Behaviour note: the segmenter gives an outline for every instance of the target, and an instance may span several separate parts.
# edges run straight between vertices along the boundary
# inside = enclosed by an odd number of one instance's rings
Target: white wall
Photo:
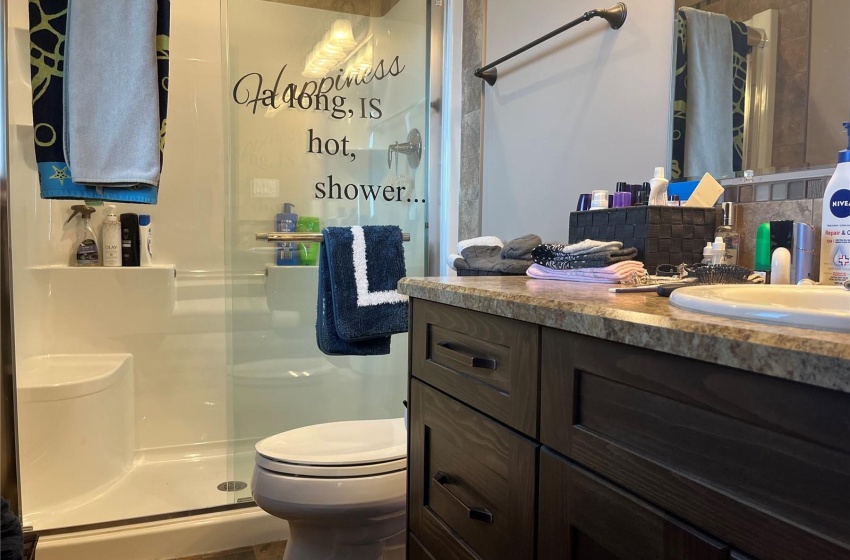
[[[613,192],[616,181],[635,183],[650,180],[654,166],[668,165],[669,106],[674,0],[655,0],[651,2],[628,2],[628,19],[619,31],[611,30],[603,19],[592,19],[497,67],[500,75],[494,87],[485,86],[483,143],[483,235],[496,235],[507,240],[529,233],[538,233],[546,242],[567,241],[569,212],[574,210],[579,193],[603,188]],[[597,0],[560,1],[556,0],[488,0],[486,16],[486,60],[490,62],[580,16],[583,12],[600,7]]]

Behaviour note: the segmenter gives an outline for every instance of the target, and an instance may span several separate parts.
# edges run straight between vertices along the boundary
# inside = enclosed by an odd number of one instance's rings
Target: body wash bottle
[[[91,225],[91,215],[96,211],[93,207],[86,205],[75,205],[71,207],[74,212],[65,223],[69,223],[78,213],[81,217],[81,229],[78,243],[75,247],[74,262],[77,266],[98,266],[100,263],[100,258],[96,235]]]
[[[108,213],[102,227],[103,263],[103,267],[118,267],[122,266],[121,243],[121,225],[114,205],[108,205]]]

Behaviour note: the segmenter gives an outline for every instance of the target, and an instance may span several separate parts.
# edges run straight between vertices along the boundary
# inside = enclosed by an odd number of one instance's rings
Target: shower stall
[[[142,523],[164,525],[210,514],[252,510],[254,528],[269,526],[268,541],[285,538],[285,528],[252,506],[250,486],[255,441],[303,425],[341,420],[401,417],[405,395],[406,335],[394,336],[389,356],[324,356],[315,345],[317,278],[315,242],[266,242],[287,203],[306,234],[324,226],[395,224],[411,237],[404,250],[408,276],[424,276],[436,239],[429,232],[440,191],[431,169],[439,166],[439,100],[441,64],[442,14],[426,0],[173,0],[171,6],[169,103],[163,172],[157,206],[117,204],[118,211],[151,214],[154,266],[109,268],[70,266],[77,224],[66,224],[73,201],[39,199],[33,143],[44,139],[32,124],[30,66],[34,60],[62,72],[61,34],[55,52],[30,52],[29,17],[34,10],[52,22],[37,0],[7,2],[5,67],[7,75],[8,205],[10,233],[1,240],[12,256],[3,273],[11,272],[14,340],[3,360],[13,351],[18,455],[3,461],[19,473],[19,502],[24,524],[42,535],[39,558],[75,558],[69,551],[59,552],[63,538],[99,530],[118,534]],[[92,222],[98,232],[106,211],[98,206]]]

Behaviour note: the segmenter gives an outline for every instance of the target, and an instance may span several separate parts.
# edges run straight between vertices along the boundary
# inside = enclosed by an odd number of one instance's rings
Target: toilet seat
[[[262,440],[256,444],[256,465],[263,469],[284,475],[315,478],[354,478],[386,474],[406,469],[407,437],[403,419],[395,419],[336,422],[308,426],[285,432]]]

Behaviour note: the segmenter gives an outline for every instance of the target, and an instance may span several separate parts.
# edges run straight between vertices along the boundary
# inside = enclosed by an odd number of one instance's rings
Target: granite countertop
[[[523,276],[488,277],[403,278],[399,284],[398,291],[409,296],[534,323],[568,331],[710,362],[831,389],[850,392],[850,334],[755,323],[688,311],[671,306],[668,299],[651,292],[615,294],[608,292],[609,285],[533,279]]]

